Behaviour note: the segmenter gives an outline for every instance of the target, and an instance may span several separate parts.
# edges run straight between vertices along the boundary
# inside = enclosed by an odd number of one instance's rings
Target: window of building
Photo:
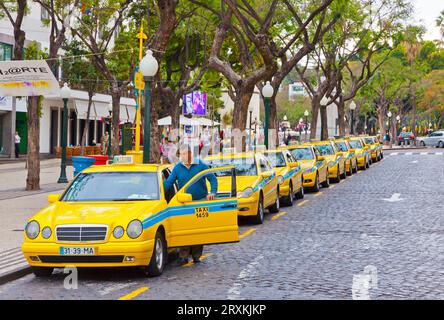
[[[49,20],[50,19],[48,11],[42,6],[41,7],[41,21],[45,20]]]
[[[12,50],[13,46],[8,44],[2,43],[0,41],[0,61],[4,61],[11,60],[12,58]]]

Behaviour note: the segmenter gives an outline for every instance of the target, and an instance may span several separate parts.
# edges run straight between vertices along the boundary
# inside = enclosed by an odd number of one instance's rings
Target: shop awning
[[[134,123],[135,123],[136,111],[136,107],[134,106],[127,106],[127,109],[129,117],[129,122]]]
[[[124,123],[128,122],[129,116],[128,117],[127,107],[124,105],[120,105],[120,113],[119,117],[120,121]]]
[[[95,108],[97,116],[97,119],[110,117],[109,116],[109,112],[110,104],[111,103],[94,101]]]
[[[74,101],[75,109],[77,114],[77,118],[83,120],[87,119],[88,109],[88,101],[75,99]],[[96,114],[94,106],[94,104],[91,104],[91,106],[89,118],[90,120],[94,120],[96,118]]]

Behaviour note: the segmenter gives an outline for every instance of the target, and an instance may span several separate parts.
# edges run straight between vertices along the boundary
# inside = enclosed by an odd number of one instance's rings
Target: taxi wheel
[[[305,193],[304,191],[303,182],[302,180],[300,188],[298,193],[296,193],[295,197],[297,198],[295,199],[300,199],[304,198],[304,193]]]
[[[280,205],[279,192],[279,188],[277,188],[277,191],[276,202],[271,206],[269,208],[270,213],[278,213],[280,209]]]
[[[367,161],[366,166],[367,169],[370,168],[370,163],[368,162]]]
[[[285,197],[283,197],[282,202],[285,206],[293,206],[294,198],[294,193],[292,183],[290,183],[289,188],[289,195]]]
[[[146,267],[145,274],[150,277],[157,276],[161,275],[165,266],[167,258],[167,249],[166,244],[162,230],[157,230],[156,234],[154,247],[150,262],[148,266]]]
[[[36,277],[49,277],[52,275],[54,268],[50,267],[32,267],[32,271]]]
[[[338,163],[337,170],[337,177],[335,178],[335,182],[339,183],[341,181],[341,177],[339,164]]]
[[[347,175],[345,163],[343,167],[343,172],[341,176],[342,179],[346,179]]]
[[[315,183],[312,189],[312,191],[317,192],[320,190],[319,177],[318,173],[316,176]]]
[[[330,178],[327,176],[326,180],[321,184],[323,186],[321,187],[328,188],[330,185]]]
[[[252,218],[252,222],[256,224],[263,224],[264,220],[264,211],[262,193],[259,198],[258,207],[256,216],[253,216]]]

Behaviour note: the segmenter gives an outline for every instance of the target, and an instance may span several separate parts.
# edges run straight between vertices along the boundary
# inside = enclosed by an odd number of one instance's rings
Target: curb
[[[0,276],[0,285],[3,285],[9,282],[11,282],[32,273],[32,270],[30,266],[26,267],[21,267],[6,273]]]

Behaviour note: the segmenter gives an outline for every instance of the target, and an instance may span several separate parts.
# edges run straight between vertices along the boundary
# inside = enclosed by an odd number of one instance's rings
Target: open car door
[[[170,228],[169,247],[179,247],[183,246],[215,244],[237,242],[239,242],[237,208],[238,208],[236,184],[235,170],[233,166],[227,166],[225,167],[213,168],[202,171],[198,174],[181,189],[176,194],[169,204],[170,218]],[[195,184],[203,182],[206,185],[208,180],[217,180],[218,176],[224,176],[230,180],[229,188],[225,183],[224,186],[219,186],[214,200],[207,200],[206,198],[195,200],[190,192]]]

